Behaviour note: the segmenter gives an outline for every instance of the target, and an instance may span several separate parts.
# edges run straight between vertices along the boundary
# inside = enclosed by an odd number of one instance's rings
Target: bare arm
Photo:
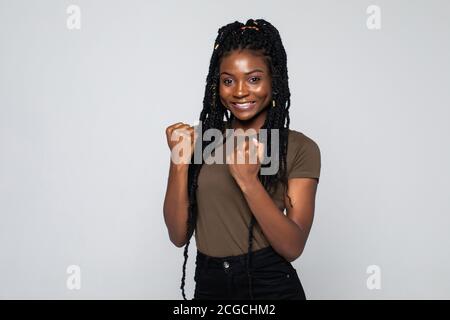
[[[256,219],[267,239],[273,248],[288,261],[293,261],[301,255],[303,251],[312,225],[315,207],[315,199],[318,181],[311,178],[296,178],[288,180],[288,194],[292,201],[292,207],[288,205],[287,196],[285,200],[287,211],[287,216],[278,208],[259,180],[257,175],[260,168],[260,163],[254,164],[249,163],[248,159],[251,151],[248,147],[249,143],[246,142],[244,150],[235,149],[235,152],[230,154],[229,159],[227,159],[230,172],[241,189],[249,207]],[[245,152],[245,163],[235,163],[238,155],[242,156]],[[263,154],[263,145],[255,141],[254,143],[258,145],[258,152],[260,158]]]
[[[188,171],[188,165],[181,165],[170,162],[169,174],[163,210],[165,222],[168,229],[170,240],[178,247],[182,247],[186,242],[188,211],[189,202],[187,189]]]
[[[187,150],[186,154],[183,153],[183,163],[175,163],[171,160],[170,162],[169,173],[163,209],[164,219],[168,230],[170,241],[178,247],[184,246],[187,241],[187,228],[189,201],[188,194],[188,171],[189,165],[188,160],[193,153],[194,137],[194,129],[186,124],[179,122],[168,127],[166,130],[167,141],[171,152],[178,143],[182,142],[186,138],[190,139],[191,150]],[[181,138],[176,141],[171,140],[172,132],[179,129],[182,133]]]
[[[275,204],[257,178],[247,183],[241,183],[241,188],[252,212],[255,216],[263,232],[275,250],[289,261],[293,261],[301,255],[305,247],[313,221],[315,206],[315,199],[317,187],[317,180],[309,178],[297,178],[288,180],[289,188],[289,195],[292,201],[293,208],[290,205],[286,196],[285,201],[288,215],[284,215]]]

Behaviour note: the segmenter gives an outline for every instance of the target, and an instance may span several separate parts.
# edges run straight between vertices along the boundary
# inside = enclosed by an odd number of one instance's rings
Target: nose
[[[235,97],[236,98],[240,98],[244,97],[248,95],[248,91],[246,85],[244,81],[238,81],[236,87],[235,85],[235,90],[233,93],[233,94]]]

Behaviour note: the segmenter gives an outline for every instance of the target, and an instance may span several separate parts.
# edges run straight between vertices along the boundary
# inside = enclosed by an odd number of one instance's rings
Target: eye
[[[250,78],[250,82],[254,83],[259,81],[261,78],[259,77],[253,76],[255,77],[252,77]]]
[[[232,80],[228,78],[226,79],[225,80],[224,78],[223,83],[228,86],[229,85],[232,83]]]

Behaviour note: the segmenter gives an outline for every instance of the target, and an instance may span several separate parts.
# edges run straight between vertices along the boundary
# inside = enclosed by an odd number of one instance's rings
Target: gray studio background
[[[292,97],[291,127],[315,139],[322,151],[322,173],[317,195],[315,218],[305,252],[294,263],[309,299],[450,299],[449,170],[450,5],[448,1],[91,1],[12,1],[0,0],[0,299],[81,299],[181,299],[180,283],[184,250],[170,244],[162,213],[170,156],[164,131],[167,126],[179,121],[191,123],[198,119],[211,50],[219,27],[232,21],[263,17],[279,28],[287,53]],[[66,8],[73,3],[81,8],[81,30],[68,30]],[[366,25],[368,5],[378,5],[381,10],[381,30],[369,30]],[[81,290],[69,290],[66,285],[68,265],[81,267]],[[193,296],[195,248],[193,239],[188,263],[186,289],[188,298]],[[367,266],[378,265],[381,271],[381,289],[367,289]]]

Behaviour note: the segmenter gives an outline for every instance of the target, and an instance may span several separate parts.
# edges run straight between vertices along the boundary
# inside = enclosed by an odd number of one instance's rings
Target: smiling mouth
[[[247,110],[253,107],[256,103],[256,101],[245,101],[247,102],[239,103],[235,102],[231,102],[232,106],[236,109],[241,110]]]

